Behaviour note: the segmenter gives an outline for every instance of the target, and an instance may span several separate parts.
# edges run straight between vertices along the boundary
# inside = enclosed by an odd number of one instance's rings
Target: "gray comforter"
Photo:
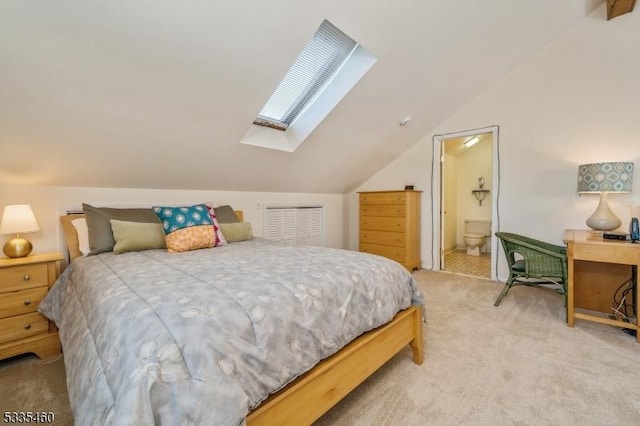
[[[387,322],[400,310],[422,302],[422,297],[410,274],[399,264],[381,257],[346,250],[284,245],[260,239],[173,255],[160,250],[120,254],[105,253],[76,259],[63,273],[38,309],[58,324],[63,349],[70,400],[77,425],[152,425],[237,425],[243,423],[247,414],[270,394],[336,351],[362,333]]]

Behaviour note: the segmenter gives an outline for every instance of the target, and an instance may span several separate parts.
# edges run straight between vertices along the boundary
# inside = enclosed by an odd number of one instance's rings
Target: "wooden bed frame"
[[[310,425],[326,412],[407,345],[411,348],[413,362],[419,365],[423,363],[423,324],[421,307],[412,306],[397,314],[392,321],[358,337],[335,354],[323,360],[310,370],[265,400],[248,415],[246,423],[250,426],[273,425]],[[71,220],[84,217],[83,213],[60,217],[71,261],[80,255],[77,234]],[[236,216],[243,221],[243,211],[236,211]]]

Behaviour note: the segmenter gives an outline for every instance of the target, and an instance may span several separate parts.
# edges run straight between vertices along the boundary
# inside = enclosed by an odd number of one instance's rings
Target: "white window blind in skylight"
[[[317,96],[331,80],[359,44],[328,21],[324,20],[314,35],[307,43],[254,122],[256,124],[285,130],[306,107],[312,103]]]

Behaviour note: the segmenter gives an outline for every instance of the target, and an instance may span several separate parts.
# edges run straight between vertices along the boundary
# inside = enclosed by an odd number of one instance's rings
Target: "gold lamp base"
[[[33,247],[30,241],[22,238],[15,238],[6,242],[3,248],[3,251],[5,255],[11,258],[17,258],[24,257],[30,254]]]

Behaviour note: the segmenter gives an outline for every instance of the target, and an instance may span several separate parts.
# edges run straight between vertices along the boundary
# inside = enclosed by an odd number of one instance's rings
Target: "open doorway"
[[[434,233],[434,269],[481,277],[496,280],[495,262],[491,259],[497,255],[494,229],[498,229],[497,203],[498,199],[498,128],[494,127],[476,129],[434,137],[434,159],[440,161],[434,161],[432,192],[433,196]]]

